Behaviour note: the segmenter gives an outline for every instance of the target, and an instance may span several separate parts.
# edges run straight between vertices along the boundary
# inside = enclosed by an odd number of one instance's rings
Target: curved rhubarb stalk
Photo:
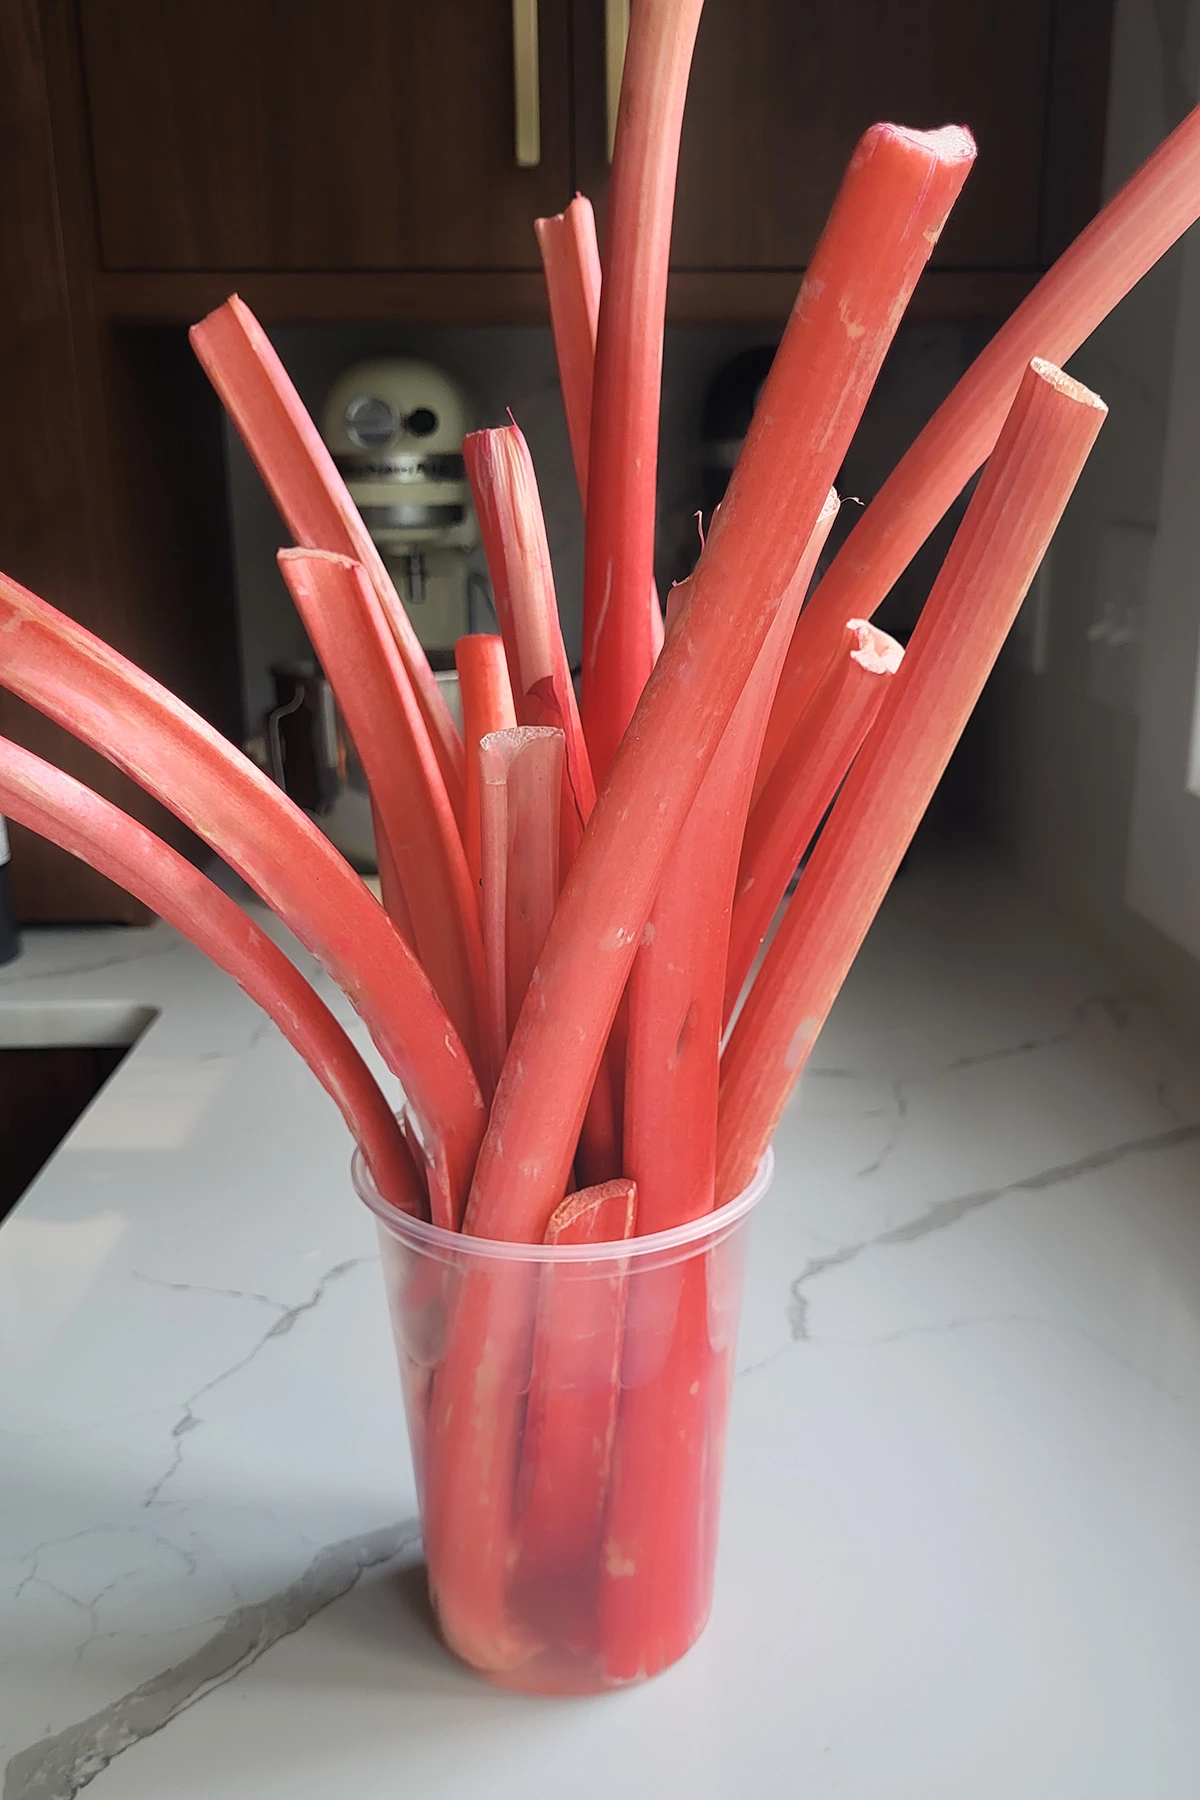
[[[601,291],[601,265],[592,204],[586,197],[578,193],[563,213],[535,220],[535,230],[544,269],[560,385],[581,504],[586,513],[594,367]],[[664,641],[664,620],[656,587],[652,580],[648,597],[651,644],[655,661]]]
[[[249,308],[235,295],[189,330],[190,343],[231,418],[295,541],[305,548],[324,550],[352,557],[366,570],[409,676],[456,816],[461,818],[464,762],[462,741],[420,643],[378,551],[337,470],[333,458],[307,412],[272,344]]]
[[[647,600],[652,593],[656,484],[664,316],[679,140],[689,73],[703,0],[639,0],[631,14],[614,147],[603,283],[596,346],[586,508],[582,704],[586,739],[597,783],[604,779],[658,654]]]
[[[399,1209],[419,1215],[423,1202],[418,1176],[395,1119],[368,1068],[333,1015],[283,953],[230,897],[154,834],[81,783],[7,740],[0,739],[0,796],[5,814],[92,866],[157,913],[229,975],[267,1013],[304,1060],[338,1106],[382,1196]]]
[[[538,1241],[563,1193],[585,1103],[664,868],[718,743],[796,572],[908,297],[970,167],[975,150],[969,135],[954,128],[928,134],[877,125],[860,142],[804,283],[728,492],[691,581],[689,597],[666,642],[571,867],[501,1075],[468,1206],[466,1228],[484,1235]]]
[[[872,725],[904,653],[897,642],[862,620],[851,620],[844,630],[843,642],[791,734],[747,823],[736,877],[722,1019],[729,1021],[771,922],[793,876]]]
[[[502,638],[494,635],[474,634],[457,639],[454,652],[463,712],[466,757],[463,843],[474,892],[479,897],[481,877],[479,743],[484,736],[516,727],[515,711]]]
[[[1039,359],[1032,363],[927,602],[898,674],[891,680],[880,714],[844,785],[721,1059],[717,1200],[729,1199],[749,1180],[996,658],[1107,412],[1093,393]]]
[[[581,500],[586,507],[595,354],[601,290],[601,267],[592,202],[577,193],[563,213],[535,220],[535,232],[544,269],[559,379],[574,467]]]
[[[0,683],[128,773],[217,851],[279,915],[339,985],[359,1011],[417,1115],[426,1150],[443,1161],[461,1208],[485,1121],[484,1104],[467,1055],[428,979],[378,902],[324,836],[278,788],[199,716],[106,644],[4,575],[0,577]]]
[[[562,782],[563,732],[537,727],[518,727],[490,734],[479,741],[483,932],[487,973],[487,1038],[490,1074],[493,1085],[503,1063],[511,1033],[549,927],[559,889],[559,814]]]
[[[285,548],[276,557],[320,664],[332,687],[366,775],[374,810],[383,825],[388,860],[398,875],[412,929],[413,947],[477,1069],[482,1069],[482,1008],[484,965],[478,908],[457,823],[407,674],[365,570],[353,559],[321,551]]]
[[[991,450],[1031,358],[1041,356],[1060,366],[1068,360],[1119,302],[1200,215],[1200,110],[1198,106],[1139,168],[1062,255],[990,341],[910,447],[849,534],[801,618],[780,685],[763,750],[756,800],[791,730],[834,651],[846,621],[857,615],[868,619]]]

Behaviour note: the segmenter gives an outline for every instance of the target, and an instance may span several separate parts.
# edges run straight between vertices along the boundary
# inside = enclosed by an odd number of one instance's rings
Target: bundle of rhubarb
[[[511,1674],[554,1652],[604,1685],[655,1672],[691,1643],[706,1614],[729,1368],[728,1310],[713,1257],[666,1263],[637,1300],[611,1254],[589,1284],[537,1258],[454,1263],[445,1246],[487,1240],[548,1247],[640,1239],[714,1215],[745,1190],[1029,585],[1105,414],[1101,401],[1057,368],[1200,213],[1200,110],[1179,127],[1040,282],[937,411],[809,593],[838,502],[831,488],[890,342],[976,154],[968,131],[873,126],[857,145],[796,301],[733,478],[690,578],[659,604],[652,567],[659,396],[668,253],[680,123],[700,0],[634,0],[615,146],[603,272],[588,201],[537,222],[569,434],[586,524],[582,687],[578,700],[565,656],[534,469],[517,425],[475,433],[464,445],[502,633],[458,645],[464,730],[454,724],[385,567],[265,334],[236,297],[193,329],[193,344],[295,539],[278,560],[368,774],[379,853],[383,905],[276,786],[155,681],[15,582],[0,577],[0,682],[111,759],[189,825],[291,928],[357,1008],[403,1093],[402,1123],[328,1009],[266,936],[209,880],[114,806],[13,744],[0,744],[0,810],[97,866],[190,936],[268,1010],[342,1109],[384,1210],[443,1244],[442,1275],[407,1262],[405,1304],[427,1326],[419,1380],[408,1381],[433,1593],[446,1640],[477,1668]],[[869,618],[969,479],[986,464],[905,654]],[[804,855],[804,874],[763,957],[768,927]],[[601,1378],[571,1376],[582,1343]]]

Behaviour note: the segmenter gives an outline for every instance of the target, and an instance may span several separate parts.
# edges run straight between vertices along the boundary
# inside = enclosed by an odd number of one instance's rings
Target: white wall
[[[1071,370],[1104,397],[1111,413],[1051,549],[1045,671],[1034,674],[1016,644],[1009,649],[986,696],[974,748],[984,750],[988,785],[983,809],[1004,845],[1031,881],[1126,967],[1133,982],[1157,989],[1169,1002],[1200,1016],[1200,966],[1130,909],[1124,900],[1137,743],[1137,646],[1115,652],[1089,641],[1088,632],[1101,613],[1106,583],[1120,560],[1137,560],[1137,540],[1149,541],[1158,521],[1181,260],[1178,248],[1159,264],[1071,362]],[[1105,176],[1106,193],[1114,190],[1190,108],[1189,0],[1117,0]],[[1190,0],[1191,12],[1200,19],[1200,0]]]

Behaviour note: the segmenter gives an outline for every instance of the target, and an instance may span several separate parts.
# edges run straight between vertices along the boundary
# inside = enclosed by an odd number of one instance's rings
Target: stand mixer
[[[396,356],[363,361],[346,370],[329,392],[323,415],[323,435],[347,487],[387,565],[434,670],[452,671],[454,642],[471,629],[469,555],[478,542],[478,529],[462,457],[462,439],[474,424],[471,400],[449,375],[425,362]]]
[[[453,644],[473,628],[471,597],[475,584],[487,585],[471,564],[478,528],[462,456],[462,439],[474,424],[472,401],[451,377],[430,364],[399,356],[363,361],[346,370],[329,392],[322,417],[323,437],[382,556],[453,713],[459,713]],[[274,778],[317,822],[353,865],[366,872],[377,867],[366,782],[324,677],[313,661],[272,667],[277,703],[267,716],[266,757]]]

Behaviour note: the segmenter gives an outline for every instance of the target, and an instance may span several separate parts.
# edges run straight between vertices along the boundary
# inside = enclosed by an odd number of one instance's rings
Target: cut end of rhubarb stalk
[[[545,1244],[591,1244],[629,1239],[634,1233],[637,1198],[637,1184],[628,1179],[618,1178],[578,1192],[567,1197],[550,1217],[544,1236]]]
[[[851,659],[870,674],[887,675],[894,674],[899,668],[904,654],[903,647],[886,633],[859,618],[847,622],[847,629],[856,641],[856,646],[850,653]]]
[[[977,153],[976,142],[970,130],[964,126],[949,125],[932,130],[924,130],[886,123],[877,129],[916,146],[925,146],[944,162],[973,161]]]
[[[1044,358],[1036,357],[1031,360],[1030,369],[1035,375],[1064,396],[1078,403],[1096,408],[1105,415],[1108,410],[1107,405],[1097,394]]]

